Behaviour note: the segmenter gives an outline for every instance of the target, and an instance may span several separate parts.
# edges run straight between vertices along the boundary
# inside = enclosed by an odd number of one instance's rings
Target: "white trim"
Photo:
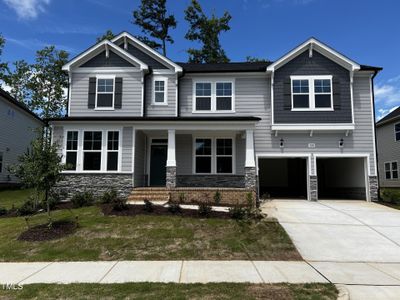
[[[231,135],[192,135],[192,175],[236,175],[236,138],[235,133]],[[217,173],[217,157],[222,156],[222,155],[217,156],[217,146],[216,139],[232,139],[232,155],[229,155],[229,157],[232,157],[232,173]],[[196,155],[196,139],[211,139],[211,155],[201,155],[199,156],[211,157],[211,173],[196,173],[196,157],[199,155]]]
[[[179,90],[178,92],[179,79],[178,74],[176,74],[175,83],[174,81],[175,95],[175,116],[178,117],[178,98],[179,96],[178,97]]]
[[[72,67],[79,66],[86,57],[94,54],[94,56],[97,55],[99,51],[95,51],[103,47],[105,48],[109,47],[114,50],[116,54],[123,57],[134,64],[139,65],[141,70],[148,70],[148,66],[144,63],[121,48],[107,40],[104,40],[93,46],[70,61],[62,67],[62,70],[67,71],[71,71]]]
[[[276,123],[274,121],[274,76],[275,72],[273,71],[272,70],[271,77],[271,82],[270,80],[271,88],[271,120],[272,124]]]
[[[157,75],[159,76],[153,76],[152,85],[152,100],[151,105],[156,106],[167,106],[168,104],[168,77]],[[155,93],[156,95],[155,87],[155,83],[156,81],[160,81],[164,82],[164,92],[163,90],[164,97],[164,101],[162,102],[156,102],[155,99]]]
[[[96,87],[95,106],[95,110],[101,111],[108,110],[106,111],[114,110],[115,108],[115,80],[116,76],[114,75],[97,75],[96,78]],[[105,79],[103,80],[112,79],[113,81],[113,91],[111,92],[98,92],[98,81]],[[97,102],[98,104],[98,94],[112,94],[112,106],[110,107],[98,107]]]
[[[68,72],[68,78],[69,76],[68,81],[69,85],[68,90],[68,115],[71,115],[71,100],[72,96],[71,98],[72,90],[72,73],[70,72]]]
[[[271,130],[282,131],[337,131],[351,131],[355,129],[355,124],[329,123],[318,123],[314,124],[310,123],[312,124],[298,124],[300,125],[292,124],[274,124],[271,126]]]
[[[332,48],[322,43],[314,38],[311,38],[306,41],[298,46],[294,49],[286,54],[282,57],[267,67],[267,72],[271,72],[276,70],[302,53],[307,50],[309,50],[309,47],[312,46],[312,49],[317,51],[336,62],[344,67],[349,70],[355,71],[360,69],[360,65],[341,54]]]
[[[246,146],[245,163],[245,167],[254,167],[256,166],[254,156],[255,156],[254,153],[254,130],[246,130],[246,141],[245,148]]]
[[[132,170],[131,168],[132,174],[134,174],[135,166],[135,156],[136,140],[136,130],[137,129],[133,128],[132,139]]]
[[[294,75],[290,76],[291,80],[291,111],[334,111],[333,102],[333,84],[332,80],[333,76],[331,75],[327,75],[305,76]],[[308,80],[308,87],[309,93],[293,93],[293,80]],[[330,93],[315,93],[315,80],[330,80]],[[294,108],[294,95],[309,95],[309,108]],[[320,108],[315,106],[315,96],[318,95],[330,95],[330,107],[326,107]]]
[[[141,108],[141,117],[144,117],[144,111],[145,95],[145,76],[144,72],[142,72],[141,81],[141,91],[142,95]]]
[[[235,78],[228,78],[230,79],[222,78],[208,78],[203,80],[197,79],[193,80],[192,91],[192,114],[228,114],[235,113]],[[232,85],[231,92],[232,92],[231,97],[231,110],[217,110],[217,102],[216,87],[217,83],[229,83]],[[201,98],[202,97],[206,98],[209,96],[196,96],[196,83],[207,83],[211,84],[211,110],[196,110],[196,101],[197,97]]]
[[[168,145],[167,152],[167,158],[166,167],[176,167],[176,138],[175,131],[174,129],[170,130],[172,129],[168,130],[168,142],[167,147]]]
[[[111,74],[120,73],[138,73],[143,71],[138,68],[130,67],[122,67],[116,68],[112,67],[108,68],[98,67],[90,67],[86,68],[79,68],[71,70],[70,74],[77,73],[86,73],[93,74],[91,73],[99,74],[103,74],[113,73]]]
[[[356,122],[355,121],[354,110],[355,110],[354,103],[354,72],[352,71],[350,71],[350,95],[351,105],[352,119],[352,123]],[[333,82],[332,83],[333,85]],[[333,89],[333,86],[332,87]]]
[[[371,122],[371,129],[373,137],[372,136],[373,152],[373,156],[374,166],[371,177],[372,176],[377,176],[377,159],[376,140],[375,132],[376,126],[375,128],[374,111],[374,102],[373,104],[374,98],[372,86],[372,82],[373,80],[371,76],[369,82],[370,84],[370,104],[371,112],[370,110]],[[369,170],[368,170],[369,172],[371,171]]]
[[[156,57],[157,60],[160,60],[166,63],[174,68],[175,72],[181,72],[183,71],[182,67],[181,67],[169,59],[162,55],[133,36],[127,32],[122,32],[122,33],[112,39],[111,42],[115,43],[117,41],[123,37],[124,38],[128,38],[135,44],[141,48],[145,50],[145,52],[151,56]]]

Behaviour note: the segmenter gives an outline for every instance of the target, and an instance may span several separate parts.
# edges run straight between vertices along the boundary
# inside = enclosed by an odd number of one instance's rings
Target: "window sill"
[[[233,111],[213,111],[209,110],[207,111],[192,111],[193,114],[234,114],[237,112]]]
[[[305,109],[299,108],[292,108],[291,111],[296,111],[305,112],[310,111],[310,112],[327,111],[334,111],[334,109],[332,108],[321,108],[315,109],[303,108]]]
[[[162,102],[158,103],[153,102],[152,104],[151,102],[151,106],[168,106],[168,103],[160,103]]]
[[[116,109],[112,108],[96,108],[93,110],[98,111],[113,111]]]

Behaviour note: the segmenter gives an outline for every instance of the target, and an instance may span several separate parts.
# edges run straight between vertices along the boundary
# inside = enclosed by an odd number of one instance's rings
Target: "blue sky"
[[[308,38],[313,36],[360,63],[383,67],[384,69],[377,77],[375,82],[376,106],[378,118],[400,105],[400,40],[399,36],[400,28],[399,15],[400,1],[393,0],[206,0],[199,0],[206,12],[221,15],[225,9],[232,14],[231,30],[221,36],[221,42],[232,61],[242,61],[248,55],[275,60]],[[3,60],[10,61],[21,59],[32,61],[37,50],[51,44],[68,51],[74,56],[93,44],[98,36],[108,29],[112,29],[116,33],[125,30],[135,34],[140,32],[131,22],[133,9],[139,5],[140,0],[0,0],[0,18],[2,22],[0,31],[8,41],[3,56]],[[183,61],[187,60],[186,49],[194,45],[183,38],[187,29],[183,12],[190,0],[168,0],[168,8],[178,19],[178,28],[171,33],[176,42],[168,47],[168,56],[175,61]]]

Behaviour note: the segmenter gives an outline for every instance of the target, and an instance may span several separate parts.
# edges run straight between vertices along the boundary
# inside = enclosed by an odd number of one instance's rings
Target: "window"
[[[0,173],[4,172],[3,171],[3,152],[0,152]]]
[[[400,141],[400,123],[396,123],[398,124],[395,124],[395,141]]]
[[[107,171],[117,171],[118,169],[118,161],[119,141],[119,132],[117,131],[110,131],[108,132],[107,143]]]
[[[193,112],[232,112],[234,109],[234,86],[233,82],[217,81],[211,82],[195,82],[194,87],[194,107]]]
[[[97,89],[96,104],[96,108],[105,109],[112,109],[114,106],[114,78],[98,78],[97,81]]]
[[[291,76],[292,88],[292,110],[333,110],[332,82],[332,76]]]
[[[78,143],[78,131],[68,131],[67,134],[66,155],[66,169],[69,170],[76,170],[77,163]]]
[[[232,138],[196,138],[195,141],[194,173],[199,174],[233,174],[233,160],[234,162],[233,154],[234,144]]]
[[[212,172],[212,140],[210,139],[196,139],[195,146],[195,166],[196,164],[195,171],[196,173],[201,174],[201,173],[208,174]]]
[[[388,179],[398,179],[398,168],[397,161],[392,161],[394,162],[385,162],[384,166],[385,168],[385,178]]]
[[[153,104],[167,104],[166,89],[167,91],[167,79],[161,79],[155,78],[154,83],[154,89],[153,100]]]
[[[83,170],[93,171],[97,171],[101,170],[102,138],[102,131],[84,131],[83,152]]]
[[[228,174],[232,173],[233,167],[232,169],[233,163],[233,154],[232,139],[216,139],[216,172],[219,173],[228,173]]]

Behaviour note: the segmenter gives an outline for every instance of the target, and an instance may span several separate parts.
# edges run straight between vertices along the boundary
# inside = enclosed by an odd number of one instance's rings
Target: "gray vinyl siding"
[[[134,186],[145,186],[146,182],[145,181],[145,177],[146,155],[146,141],[144,133],[141,131],[136,131],[135,147],[134,166]]]
[[[167,69],[167,67],[149,55],[145,53],[130,43],[128,43],[128,47],[127,52],[141,61],[146,64],[153,69]],[[123,48],[124,44],[122,43],[119,47]]]
[[[34,130],[42,126],[42,123],[21,109],[0,97],[0,150],[3,154],[3,163],[2,172],[0,172],[0,182],[9,182],[8,177],[9,173],[6,168],[17,163],[18,163],[18,157],[24,153],[25,153],[29,146],[32,139],[34,139],[36,134]],[[11,175],[10,178],[12,183],[18,180],[15,177]]]
[[[96,74],[90,73],[72,73],[71,92],[71,96],[69,116],[73,117],[82,116],[141,116],[142,106],[142,74],[139,72],[125,72],[116,74],[117,77],[123,77],[122,104],[122,108],[109,111],[103,111],[88,108],[88,100],[89,80],[90,76],[95,78]]]
[[[134,65],[115,53],[114,53],[112,49],[110,49],[108,59],[106,56],[106,51],[104,51],[92,58],[88,61],[81,65],[80,67],[83,68],[92,67],[90,68],[97,67],[105,68],[112,67],[134,67]]]
[[[395,133],[394,128],[395,124],[400,122],[400,120],[377,127],[376,133],[377,135],[377,142],[379,177],[381,187],[400,187],[400,179],[386,179],[384,166],[385,162],[397,161],[399,168],[400,160],[400,141],[395,141]]]
[[[132,167],[133,145],[133,128],[131,127],[123,127],[122,134],[122,142],[121,163],[121,171],[124,172],[132,172]]]
[[[274,119],[275,123],[352,123],[350,82],[350,76],[349,71],[314,50],[311,59],[307,50],[274,72]],[[290,95],[285,95],[285,82],[290,81],[290,75],[333,75],[333,85],[340,84],[339,94],[333,96],[334,107],[334,111],[291,111],[291,99]],[[334,91],[338,87],[332,87]]]
[[[176,116],[176,100],[177,96],[176,89],[176,75],[175,74],[171,75],[161,75],[160,77],[167,77],[167,101],[168,105],[152,105],[153,99],[153,95],[154,91],[153,89],[154,77],[153,75],[146,77],[146,116],[152,116],[150,117],[161,116]]]

